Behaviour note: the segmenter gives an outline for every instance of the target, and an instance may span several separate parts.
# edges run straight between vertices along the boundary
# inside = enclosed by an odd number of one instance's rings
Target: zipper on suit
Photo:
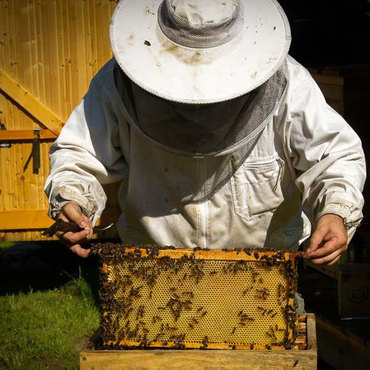
[[[201,207],[200,215],[201,217],[201,248],[206,249],[207,247],[207,201],[205,201],[200,205]]]
[[[285,174],[285,163],[281,158],[277,158],[277,161],[279,165],[279,170],[276,183],[275,184],[273,189],[274,189],[275,192],[279,184],[282,180]]]
[[[208,202],[205,200],[199,204],[199,218],[200,226],[199,224],[200,234],[200,247],[204,249],[207,248],[207,213],[208,209],[207,204]],[[206,159],[201,157],[198,161],[199,164],[198,169],[200,180],[202,197],[204,200],[206,197],[205,187],[206,177],[206,167],[205,163]]]

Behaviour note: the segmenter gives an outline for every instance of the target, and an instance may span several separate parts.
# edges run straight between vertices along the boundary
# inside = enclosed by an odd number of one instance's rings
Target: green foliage
[[[94,296],[88,283],[81,277],[70,282],[61,288],[42,292],[31,292],[27,294],[10,295],[0,297],[0,369],[42,369],[46,368],[59,369],[78,369],[78,354],[83,342],[99,327],[99,312],[94,300]]]
[[[15,243],[11,241],[0,241],[0,249],[4,249],[9,248],[15,245]]]

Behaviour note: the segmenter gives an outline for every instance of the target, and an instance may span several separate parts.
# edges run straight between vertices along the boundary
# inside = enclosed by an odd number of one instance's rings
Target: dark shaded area
[[[23,293],[34,291],[40,291],[52,289],[60,287],[73,279],[78,279],[80,276],[87,280],[91,287],[98,301],[99,273],[99,262],[96,256],[85,259],[79,257],[71,252],[57,241],[47,241],[45,242],[20,242],[9,248],[0,249],[0,295]]]
[[[370,63],[370,50],[369,46],[370,36],[370,18],[367,13],[370,13],[370,5],[367,0],[356,0],[339,2],[334,0],[280,0],[279,2],[285,11],[290,22],[292,37],[292,42],[290,54],[300,62],[306,65],[311,64],[339,64]]]
[[[279,2],[287,15],[290,23],[292,35],[292,43],[289,53],[299,62],[312,71],[321,72],[325,75],[343,77],[344,81],[343,86],[326,85],[324,94],[329,104],[333,106],[348,122],[361,138],[366,158],[370,158],[370,128],[368,124],[370,117],[368,106],[370,99],[370,2],[366,0],[356,0],[340,2],[333,0],[304,0],[300,1],[288,0],[280,0]],[[348,262],[362,263],[370,261],[370,219],[367,215],[370,213],[369,203],[370,191],[370,184],[367,180],[364,191],[365,203],[363,212],[364,218],[355,238],[352,243]],[[366,169],[370,174],[369,160]],[[337,109],[341,103],[341,109]]]
[[[339,304],[338,289],[338,280],[309,267],[303,266],[303,262],[299,267],[299,287],[298,289],[305,299],[305,308],[307,312],[313,312],[317,315],[331,321],[336,324],[341,326],[345,332],[349,332],[361,337],[366,342],[370,342],[370,318],[353,317],[352,319],[340,318],[338,311]],[[370,317],[370,311],[368,316]]]
[[[320,370],[335,370],[335,368],[326,363],[319,358],[318,357],[317,369]]]
[[[338,307],[337,284],[336,280],[329,277],[315,270],[304,266],[303,260],[301,260],[298,266],[299,279],[298,284],[298,290],[304,298],[305,302],[305,310],[308,312],[313,312],[319,315],[324,315],[333,320],[339,319],[338,314]]]
[[[318,370],[324,370],[337,369],[329,358],[334,353],[328,354],[325,349],[334,345],[336,349],[339,341],[332,337],[334,344],[330,341],[323,331],[324,330],[318,323],[319,318],[334,328],[336,328],[344,335],[350,337],[356,337],[364,345],[370,344],[370,318],[356,317],[344,319],[340,317],[339,313],[340,299],[338,291],[338,280],[319,271],[305,265],[301,260],[298,266],[299,279],[298,282],[298,290],[305,299],[305,311],[315,313],[317,325],[318,365]],[[364,369],[368,368],[368,364],[365,359],[357,359],[357,365],[352,368]],[[352,354],[356,347],[353,342],[349,340],[346,347]],[[342,364],[340,368],[347,369],[350,356],[346,364]],[[346,356],[344,351],[340,356]],[[346,296],[341,298],[346,300]]]

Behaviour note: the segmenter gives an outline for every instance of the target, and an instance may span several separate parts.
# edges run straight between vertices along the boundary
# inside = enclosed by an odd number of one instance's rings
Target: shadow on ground
[[[91,286],[94,292],[98,292],[99,277],[99,260],[95,257],[84,259],[75,255],[57,241],[47,241],[45,242],[21,242],[7,248],[0,249],[0,295],[13,294],[32,291],[47,290],[60,287],[72,279],[76,279],[81,276],[87,280]]]

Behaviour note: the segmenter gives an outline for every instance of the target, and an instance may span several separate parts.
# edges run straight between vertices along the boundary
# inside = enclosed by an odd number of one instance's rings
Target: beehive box
[[[162,248],[151,246],[141,247],[125,246],[106,243],[96,245],[92,250],[102,259],[101,278],[102,284],[100,293],[102,310],[101,322],[102,344],[105,349],[138,348],[163,348],[182,349],[187,348],[210,349],[290,349],[294,347],[297,334],[297,318],[294,306],[294,296],[296,289],[296,253],[276,251],[238,250],[214,250]]]
[[[144,369],[200,369],[204,370],[215,369],[247,369],[251,370],[262,369],[285,370],[291,368],[304,370],[317,368],[317,353],[315,316],[311,314],[302,314],[298,319],[297,328],[298,332],[296,341],[297,345],[293,349],[281,351],[253,350],[199,350],[195,349],[179,350],[157,349],[103,350],[101,344],[101,336],[98,332],[86,342],[80,352],[80,370],[104,370]]]

